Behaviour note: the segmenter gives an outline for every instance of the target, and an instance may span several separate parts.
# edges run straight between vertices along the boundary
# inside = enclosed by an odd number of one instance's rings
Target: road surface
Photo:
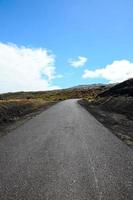
[[[40,114],[24,124],[20,127],[0,139],[0,200],[133,200],[133,151],[115,136],[100,124],[96,119],[77,103],[77,100],[66,100],[55,105]]]

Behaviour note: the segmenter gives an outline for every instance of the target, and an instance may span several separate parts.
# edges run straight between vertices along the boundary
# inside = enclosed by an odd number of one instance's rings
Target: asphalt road
[[[133,200],[133,151],[105,128],[89,113],[77,103],[77,100],[68,100],[57,104],[30,120],[20,127],[0,139],[0,200]]]

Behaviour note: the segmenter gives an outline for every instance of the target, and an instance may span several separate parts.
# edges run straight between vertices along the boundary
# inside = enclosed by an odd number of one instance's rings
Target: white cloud
[[[23,46],[19,47],[13,44],[6,44],[0,43],[0,93],[6,92],[21,91],[28,91],[45,90],[56,89],[59,87],[52,85],[52,81],[56,76],[55,60],[55,56],[47,51],[46,49],[39,48],[35,49],[29,48]]]
[[[68,61],[71,66],[77,68],[83,66],[84,66],[87,61],[87,58],[85,57],[80,56],[76,59],[71,59]]]
[[[129,62],[131,61],[125,60],[117,60],[119,61],[114,61],[112,64],[108,65],[104,68],[102,68],[94,70],[85,70],[83,76],[83,78],[103,78],[107,80],[111,83],[120,82],[133,77],[133,63]]]

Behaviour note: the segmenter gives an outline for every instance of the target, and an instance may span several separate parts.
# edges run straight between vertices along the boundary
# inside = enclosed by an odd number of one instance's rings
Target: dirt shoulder
[[[113,133],[118,137],[124,142],[128,145],[133,148],[133,119],[132,108],[133,98],[125,97],[117,97],[115,98],[107,98],[98,102],[90,102],[86,100],[80,100],[79,103],[81,105],[86,109],[99,121]]]
[[[8,133],[14,129],[20,126],[26,122],[28,120],[34,117],[40,113],[56,103],[58,102],[54,101],[50,101],[52,102],[45,101],[41,99],[33,100],[26,100],[22,99],[24,100],[16,100],[0,101],[0,137]]]

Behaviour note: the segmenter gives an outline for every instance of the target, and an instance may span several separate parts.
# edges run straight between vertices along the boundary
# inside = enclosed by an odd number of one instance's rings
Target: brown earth
[[[27,120],[33,117],[45,109],[46,109],[56,103],[57,102],[50,102],[39,99],[33,100],[19,99],[16,99],[12,100],[0,100],[0,136],[4,135],[11,130],[22,124]]]

